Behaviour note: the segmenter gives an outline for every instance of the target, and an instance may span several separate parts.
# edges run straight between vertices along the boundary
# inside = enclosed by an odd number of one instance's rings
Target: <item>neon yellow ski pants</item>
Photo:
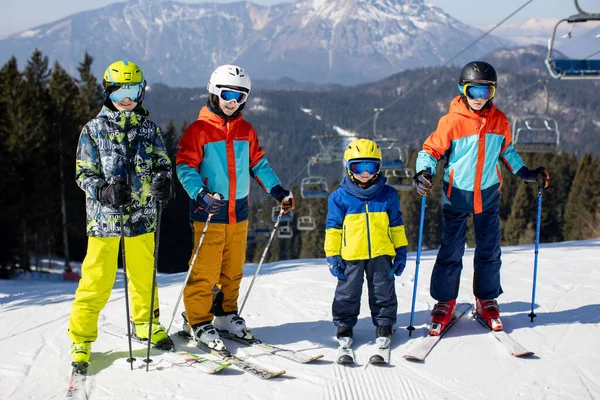
[[[68,334],[69,338],[75,343],[96,341],[98,334],[98,320],[100,312],[105,306],[111,294],[115,281],[118,264],[120,237],[105,238],[89,237],[87,253],[81,268],[81,276],[71,311]],[[131,314],[131,318],[135,324],[149,322],[149,314],[154,263],[154,232],[134,237],[125,237],[126,263]],[[158,322],[159,307],[158,290],[156,286],[154,304],[154,318]],[[123,298],[113,299],[122,302]],[[119,307],[124,312],[126,307]]]

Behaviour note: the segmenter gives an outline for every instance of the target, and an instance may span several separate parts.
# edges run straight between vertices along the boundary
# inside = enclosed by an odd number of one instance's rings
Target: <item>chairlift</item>
[[[287,213],[281,215],[280,222],[292,222],[293,220],[293,210],[290,209]],[[277,205],[272,208],[272,221],[275,222],[277,221],[279,214],[281,210],[281,206]]]
[[[512,128],[514,145],[518,152],[535,153],[552,153],[556,152],[559,145],[559,140],[560,136],[557,123],[553,118],[541,115],[530,115],[532,116],[519,117],[514,119]]]
[[[578,13],[567,18],[560,20],[555,26],[551,37],[548,42],[548,53],[545,62],[551,76],[555,79],[600,79],[600,59],[588,59],[593,55],[599,53],[597,52],[583,59],[552,59],[552,53],[555,42],[556,34],[559,25],[564,22],[571,24],[585,23],[591,21],[600,21],[600,13],[588,13],[582,10],[578,4],[578,0],[573,0]],[[569,37],[572,35],[566,35]]]
[[[298,218],[296,228],[300,231],[311,231],[315,229],[316,227],[316,222],[314,218],[312,216],[312,210],[310,206],[309,205],[309,210],[308,215],[305,215]]]
[[[328,188],[327,181],[325,177],[315,176],[310,176],[302,179],[301,183],[300,192],[302,198],[327,198],[329,193],[328,192]]]
[[[259,221],[253,224],[253,231],[255,238],[256,241],[259,242],[266,240],[268,240],[269,237],[273,228],[272,225],[267,222],[263,220],[259,220]]]
[[[517,151],[529,153],[552,153],[557,151],[559,145],[560,137],[557,121],[546,115],[549,109],[549,92],[547,86],[547,81],[541,80],[538,82],[543,85],[546,98],[546,103],[544,111],[541,114],[516,117],[513,122],[511,130],[513,138],[513,143]]]
[[[399,146],[393,145],[392,147],[388,147],[382,151],[383,159],[381,170],[384,175],[387,179],[387,184],[393,187],[397,190],[406,191],[412,190],[415,184],[413,178],[414,174],[414,170],[406,166],[406,162],[408,155],[407,146]]]
[[[289,221],[283,221],[285,222],[280,222],[277,233],[278,237],[278,238],[285,239],[291,239],[293,236],[293,230],[291,225]]]

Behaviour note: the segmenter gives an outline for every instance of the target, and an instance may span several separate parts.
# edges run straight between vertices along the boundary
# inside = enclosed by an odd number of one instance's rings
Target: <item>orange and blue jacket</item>
[[[179,180],[190,197],[190,220],[204,222],[209,215],[203,210],[198,208],[197,196],[204,187],[211,193],[216,192],[224,196],[226,204],[219,212],[211,217],[211,223],[219,223],[234,224],[248,219],[250,177],[254,177],[266,192],[270,192],[274,186],[280,184],[278,177],[269,165],[263,150],[259,145],[257,136],[253,126],[239,115],[226,121],[205,106],[201,109],[197,120],[190,125],[181,138],[176,159],[176,169]]]
[[[513,145],[509,121],[503,112],[497,109],[493,103],[482,111],[472,111],[458,96],[450,103],[449,112],[439,120],[438,127],[427,139],[417,157],[416,171],[429,170],[434,176],[438,162],[443,156],[446,160],[443,178],[443,207],[461,211],[479,213],[498,203],[502,184],[501,163],[514,175],[525,165]]]

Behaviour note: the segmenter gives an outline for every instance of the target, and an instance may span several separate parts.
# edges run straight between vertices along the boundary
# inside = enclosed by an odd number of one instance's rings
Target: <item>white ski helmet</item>
[[[251,89],[251,81],[247,73],[241,67],[234,65],[223,65],[214,70],[211,76],[207,86],[209,93],[217,95],[219,94],[218,88],[223,86],[240,88],[249,93]]]

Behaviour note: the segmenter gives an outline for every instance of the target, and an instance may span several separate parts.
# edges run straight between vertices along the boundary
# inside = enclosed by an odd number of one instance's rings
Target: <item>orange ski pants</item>
[[[245,262],[248,227],[248,221],[233,224],[209,224],[209,225],[193,266],[189,279],[184,290],[183,296],[187,319],[190,326],[213,320],[211,310],[213,299],[213,289],[215,285],[219,287],[223,297],[222,306],[224,312],[228,313],[238,310],[238,301],[240,284],[243,276],[243,266]],[[190,262],[191,263],[206,222],[193,222],[194,246]]]

